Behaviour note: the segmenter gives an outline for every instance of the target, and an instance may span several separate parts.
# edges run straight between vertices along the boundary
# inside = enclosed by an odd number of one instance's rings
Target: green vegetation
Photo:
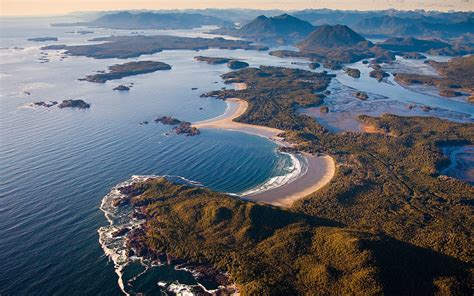
[[[65,50],[67,54],[75,56],[84,56],[98,59],[117,58],[124,59],[148,54],[152,54],[167,50],[203,50],[211,48],[227,49],[262,50],[268,50],[268,47],[256,45],[252,45],[250,41],[233,40],[229,40],[222,38],[199,38],[168,36],[163,35],[149,36],[136,35],[134,36],[114,36],[91,39],[95,42],[103,41],[105,43],[69,46],[65,45],[54,45],[42,47],[42,50]]]
[[[440,95],[447,96],[458,96],[463,94],[457,90],[462,90],[474,96],[474,55],[469,55],[471,56],[455,58],[448,62],[440,62],[430,61],[430,64],[440,73],[441,77],[417,74],[410,74],[400,73],[396,74],[395,79],[401,83],[408,84],[421,84],[435,86],[440,89]]]
[[[386,114],[381,117],[359,116],[361,122],[372,127],[378,133],[330,133],[310,117],[298,115],[298,106],[318,105],[323,101],[323,96],[315,93],[324,91],[332,77],[324,73],[316,73],[304,70],[262,66],[258,69],[250,68],[222,75],[227,83],[242,82],[249,86],[244,90],[221,90],[206,94],[220,98],[239,97],[249,102],[249,108],[237,121],[284,129],[288,132],[284,135],[301,150],[331,154],[338,163],[336,174],[332,181],[320,190],[304,199],[295,202],[289,211],[244,201],[205,189],[171,184],[164,180],[153,181],[132,200],[134,204],[144,210],[149,219],[140,238],[151,252],[164,253],[194,262],[209,264],[220,270],[228,272],[240,287],[243,294],[281,295],[306,294],[316,291],[322,295],[354,294],[359,295],[471,295],[469,288],[474,251],[472,245],[473,229],[472,208],[474,188],[465,182],[445,176],[440,176],[438,171],[449,162],[440,149],[444,146],[460,146],[474,143],[474,125],[451,122],[431,117],[403,117]]]
[[[113,80],[120,79],[124,77],[142,74],[150,73],[161,70],[171,70],[171,65],[162,62],[152,61],[139,61],[137,62],[129,62],[122,64],[117,64],[109,67],[109,72],[105,73],[101,73],[93,75],[90,75],[85,78],[81,79],[86,81],[100,83],[104,83],[109,80]]]
[[[295,108],[302,107],[317,106],[323,102],[324,95],[314,93],[326,90],[332,76],[325,73],[315,73],[307,70],[260,66],[260,68],[249,68],[228,73],[222,76],[226,83],[246,82],[247,86],[246,90],[224,90],[211,92],[206,95],[211,96],[215,96],[222,99],[236,97],[248,101],[249,105],[247,112],[238,118],[237,121],[246,123],[250,123],[272,127],[285,130],[305,130],[315,132],[320,131],[321,127],[312,118],[305,116],[300,116],[295,112]]]
[[[236,282],[242,295],[308,295],[316,291],[320,295],[376,295],[385,294],[394,295],[443,293],[447,291],[458,294],[467,293],[467,276],[464,264],[440,254],[392,239],[381,234],[377,235],[341,227],[334,222],[302,214],[243,201],[237,198],[213,192],[207,189],[190,187],[171,183],[162,178],[136,184],[132,190],[136,196],[132,198],[132,204],[141,208],[148,218],[143,235],[135,236],[134,246],[145,245],[149,256],[164,254],[201,264],[209,264],[222,271],[228,272],[232,280]]]

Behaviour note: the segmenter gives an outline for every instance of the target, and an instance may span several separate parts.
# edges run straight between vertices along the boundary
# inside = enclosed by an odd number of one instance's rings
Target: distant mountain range
[[[224,34],[238,37],[247,38],[257,41],[268,43],[281,43],[279,44],[295,43],[307,37],[315,28],[314,26],[307,22],[287,14],[283,14],[275,17],[267,17],[263,15],[259,16],[252,21],[237,29],[219,29],[214,31],[214,33]]]
[[[454,22],[446,20],[442,20],[430,18],[403,18],[391,16],[382,16],[380,17],[373,17],[364,19],[354,25],[354,29],[363,34],[377,36],[426,36],[444,38],[449,38],[468,33],[474,33],[474,18],[466,19],[458,22]]]
[[[190,29],[210,25],[221,26],[219,27],[233,26],[232,23],[216,17],[193,13],[160,13],[144,12],[140,13],[121,12],[117,13],[104,15],[90,22],[68,23],[52,24],[55,26],[75,26],[79,25],[93,27],[98,27],[116,29]]]

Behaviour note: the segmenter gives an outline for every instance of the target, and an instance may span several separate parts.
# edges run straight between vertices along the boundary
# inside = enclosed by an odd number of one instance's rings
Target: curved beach
[[[243,199],[270,204],[282,207],[290,207],[295,201],[305,197],[313,193],[329,183],[335,174],[335,161],[330,155],[317,156],[307,153],[303,153],[308,165],[307,170],[295,179],[280,186],[263,191],[247,193],[241,196]],[[200,129],[221,129],[238,131],[264,137],[273,141],[280,146],[292,146],[290,142],[285,142],[285,139],[279,136],[285,131],[279,129],[268,127],[236,122],[234,120],[246,112],[249,103],[244,100],[236,98],[230,98],[225,100],[228,106],[224,114],[215,118],[199,122],[193,123],[193,126]],[[245,89],[246,85],[243,83],[238,83],[236,89]]]

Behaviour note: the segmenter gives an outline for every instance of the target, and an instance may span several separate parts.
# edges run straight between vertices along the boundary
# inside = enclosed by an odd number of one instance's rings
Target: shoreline
[[[334,159],[328,155],[324,155],[318,156],[307,153],[301,153],[307,162],[307,169],[294,179],[275,187],[256,192],[249,190],[250,193],[241,195],[241,199],[269,204],[281,207],[290,207],[294,201],[301,199],[317,191],[331,181],[335,174],[336,167]],[[225,100],[228,106],[224,114],[208,120],[193,123],[192,126],[201,129],[220,129],[243,132],[263,137],[274,142],[280,147],[293,147],[292,143],[286,141],[280,134],[286,132],[279,129],[251,124],[235,122],[234,120],[246,112],[248,105],[247,101],[237,98],[229,98]],[[241,90],[246,88],[246,83],[236,83],[236,89]]]

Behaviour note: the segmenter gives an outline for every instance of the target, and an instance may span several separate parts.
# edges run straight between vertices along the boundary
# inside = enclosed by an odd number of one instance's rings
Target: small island
[[[66,108],[88,109],[90,108],[90,104],[80,99],[72,99],[70,100],[64,100],[57,106],[61,109]]]
[[[58,38],[56,37],[34,37],[36,38],[31,38],[27,39],[27,41],[40,42],[54,41],[58,41]]]
[[[197,56],[193,58],[196,59],[194,60],[205,62],[208,64],[214,65],[221,64],[225,64],[233,60],[232,58],[218,57],[211,57],[201,56]]]
[[[249,67],[249,64],[245,62],[235,60],[231,60],[233,61],[228,62],[227,67],[233,70],[243,69],[244,68]]]
[[[115,91],[129,91],[130,89],[130,87],[128,86],[122,85],[120,85],[112,89]]]
[[[386,78],[390,76],[390,74],[381,69],[381,67],[377,65],[379,67],[375,67],[375,69],[370,72],[369,75],[371,77],[377,79],[377,81],[381,82],[384,78]]]
[[[162,62],[152,61],[139,61],[137,62],[129,62],[127,63],[114,65],[109,67],[108,72],[104,73],[100,73],[88,76],[78,80],[99,83],[104,83],[109,80],[113,80],[120,79],[124,77],[155,72],[155,71],[166,70],[171,70],[171,65]]]
[[[167,125],[176,125],[173,129],[177,135],[183,134],[187,136],[192,136],[199,135],[200,133],[199,129],[195,127],[192,126],[190,122],[182,121],[178,119],[168,116],[162,116],[155,119],[155,123],[161,123]]]
[[[358,99],[364,101],[366,101],[367,100],[369,96],[367,95],[368,94],[362,91],[358,91],[353,95]]]
[[[348,75],[354,78],[360,78],[360,70],[353,68],[346,68],[345,71]]]

